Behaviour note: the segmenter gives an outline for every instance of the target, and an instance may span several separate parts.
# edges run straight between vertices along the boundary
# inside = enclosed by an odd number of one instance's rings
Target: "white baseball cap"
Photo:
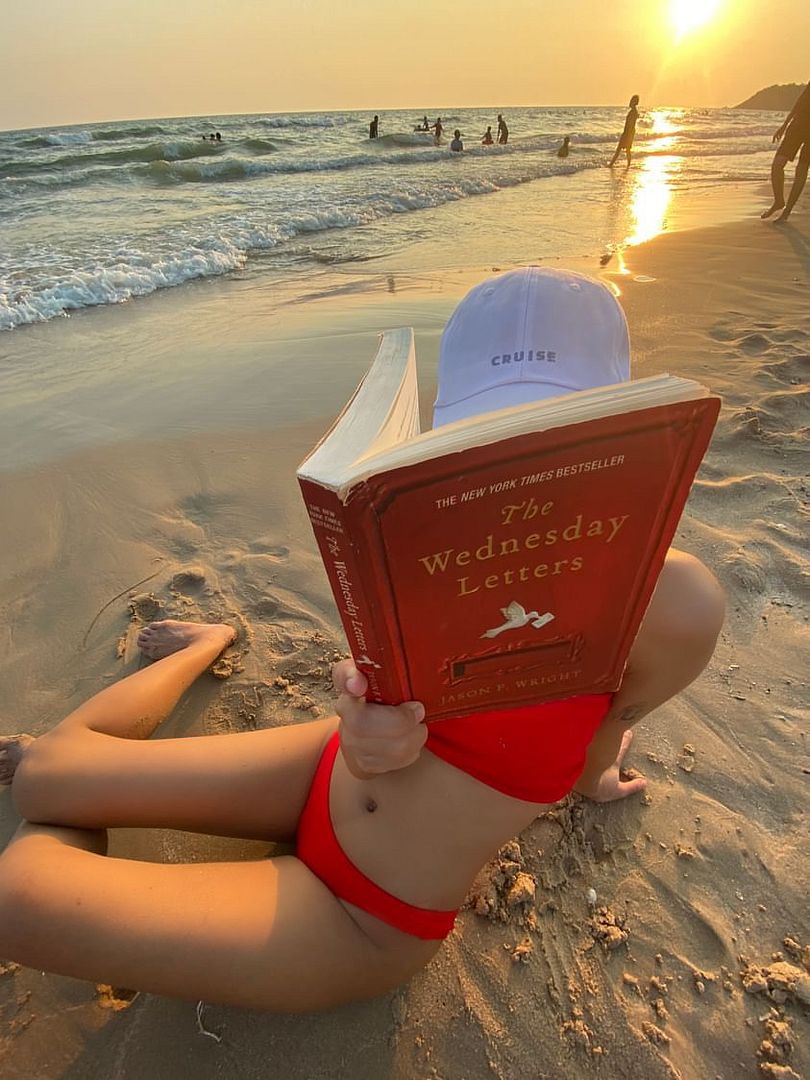
[[[498,275],[477,285],[459,302],[442,335],[433,423],[434,428],[469,416],[605,385],[628,381],[630,377],[630,351],[628,327],[622,308],[609,288],[599,281],[571,271],[528,267]]]

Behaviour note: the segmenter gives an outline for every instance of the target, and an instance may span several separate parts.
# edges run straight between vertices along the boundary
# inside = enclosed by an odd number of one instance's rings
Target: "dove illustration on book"
[[[550,611],[541,615],[535,610],[527,612],[522,605],[515,601],[511,601],[507,607],[500,609],[502,614],[506,620],[502,625],[485,631],[480,637],[485,638],[493,638],[506,631],[522,628],[531,623],[532,627],[538,629],[544,626],[553,620],[554,616]]]

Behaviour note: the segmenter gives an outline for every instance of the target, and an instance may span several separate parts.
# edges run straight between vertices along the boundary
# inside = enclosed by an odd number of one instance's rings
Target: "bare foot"
[[[26,751],[34,741],[34,737],[27,734],[0,736],[0,785],[7,785],[11,784],[16,770]]]
[[[137,643],[142,652],[151,659],[155,660],[163,658],[199,642],[218,642],[221,646],[220,651],[224,650],[236,640],[237,633],[234,628],[226,624],[197,623],[173,620],[164,620],[151,623],[142,630],[137,639]]]
[[[785,205],[784,202],[774,202],[769,209],[761,213],[761,217],[763,220],[766,219],[778,211],[783,209]]]
[[[777,223],[782,222],[786,222],[790,216],[791,210],[785,208],[778,218],[776,219]]]
[[[628,780],[622,779],[622,766],[623,760],[631,744],[633,737],[633,729],[629,729],[624,732],[616,761],[604,771],[592,792],[575,787],[577,791],[594,801],[601,803],[620,800],[645,789],[647,785],[646,779],[640,775]]]

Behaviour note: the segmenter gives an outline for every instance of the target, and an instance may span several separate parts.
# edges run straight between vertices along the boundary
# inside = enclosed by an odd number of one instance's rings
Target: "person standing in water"
[[[443,130],[443,126],[442,122],[441,117],[437,117],[437,119],[435,123],[432,127],[434,131],[434,142],[437,146],[440,142]]]
[[[783,123],[773,135],[773,142],[782,140],[774,157],[771,169],[771,180],[773,192],[773,204],[760,215],[764,220],[778,211],[783,210],[777,220],[782,222],[787,220],[803,189],[806,181],[810,164],[810,83],[808,83]],[[795,160],[797,153],[799,156],[790,193],[786,205],[784,195],[784,175],[787,162]]]
[[[461,137],[461,133],[459,129],[455,129],[454,133],[454,137],[450,144],[450,150],[456,152],[461,152],[464,148],[463,142]]]
[[[369,125],[369,139],[376,139],[378,136],[378,125],[379,119],[376,113]]]
[[[624,128],[619,140],[616,150],[608,166],[613,167],[621,152],[625,150],[628,166],[631,161],[631,152],[634,140],[636,124],[638,117],[638,113],[639,95],[633,95],[630,100],[629,105],[629,110],[625,122]]]
[[[491,125],[486,127],[487,128],[482,138],[482,145],[489,146],[493,145],[493,141],[494,142],[491,130]]]
[[[498,114],[497,121],[497,134],[498,144],[503,145],[507,144],[509,133],[507,125],[501,114]]]
[[[563,140],[563,142],[557,151],[558,158],[566,158],[569,156],[570,148],[570,136],[566,135]]]

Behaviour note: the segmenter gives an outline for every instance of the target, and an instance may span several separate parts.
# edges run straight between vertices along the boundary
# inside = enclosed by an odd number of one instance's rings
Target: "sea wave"
[[[0,279],[0,331],[47,320],[85,307],[122,302],[197,278],[223,274],[243,266],[251,253],[271,249],[300,235],[367,224],[393,215],[417,211],[531,182],[539,177],[536,170],[530,169],[519,175],[503,175],[478,179],[461,177],[432,185],[405,184],[396,192],[379,192],[332,207],[315,207],[286,215],[282,222],[233,221],[219,227],[219,236],[198,240],[188,237],[177,251],[155,252],[133,249],[105,260],[26,286]],[[576,171],[571,165],[558,163],[553,168],[558,175]]]
[[[27,139],[21,144],[33,148],[38,148],[87,144],[93,141],[93,134],[89,131],[67,131],[63,132],[46,133]]]
[[[259,117],[258,122],[264,126],[271,128],[328,128],[339,127],[358,122],[357,118],[341,114],[293,114],[291,115],[275,115]]]

